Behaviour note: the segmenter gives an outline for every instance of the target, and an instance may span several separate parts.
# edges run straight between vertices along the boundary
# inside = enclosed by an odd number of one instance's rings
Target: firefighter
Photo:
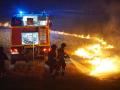
[[[50,74],[53,75],[55,74],[55,72],[57,64],[56,58],[57,54],[56,56],[57,53],[56,52],[57,47],[54,43],[51,47],[51,49],[49,53],[48,54],[48,61],[46,62],[49,67],[50,71]]]
[[[59,69],[58,69],[60,73],[61,71],[61,75],[64,75],[66,65],[65,61],[65,57],[66,58],[70,57],[66,54],[68,53],[65,53],[64,48],[65,50],[66,44],[64,43],[62,43],[60,48],[58,50],[58,57],[57,55],[58,61]]]
[[[4,53],[3,52],[3,48],[0,47],[0,58],[1,56],[0,61],[0,78],[3,78],[6,74],[5,63],[5,59],[6,57]]]

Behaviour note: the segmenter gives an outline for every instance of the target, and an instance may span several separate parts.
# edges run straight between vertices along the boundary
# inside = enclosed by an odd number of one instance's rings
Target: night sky
[[[65,28],[69,29],[74,26],[75,27],[83,26],[87,24],[91,24],[102,23],[104,22],[105,23],[111,20],[111,18],[114,18],[118,20],[119,22],[120,16],[120,0],[0,0],[0,20],[4,20],[8,19],[13,15],[19,11],[17,10],[22,10],[26,12],[27,13],[38,13],[44,10],[48,12],[52,18],[54,25],[55,23],[54,28],[56,28],[60,29],[64,27]]]
[[[0,17],[3,17],[10,16],[18,12],[18,10],[25,10],[27,12],[35,12],[39,13],[41,10],[45,10],[48,11],[46,10],[53,11],[51,10],[55,11],[52,13],[54,13],[58,12],[58,14],[60,10],[63,11],[67,10],[69,11],[74,10],[72,11],[76,10],[82,14],[86,13],[89,14],[97,14],[104,13],[105,9],[112,3],[116,3],[114,2],[120,3],[120,0],[0,0]]]

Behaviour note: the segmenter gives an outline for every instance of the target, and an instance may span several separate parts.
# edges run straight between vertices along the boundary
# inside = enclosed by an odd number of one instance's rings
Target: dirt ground
[[[64,76],[59,75],[55,78],[51,77],[48,70],[50,69],[42,62],[38,60],[35,61],[26,63],[27,62],[20,61],[22,62],[17,62],[14,66],[14,68],[11,64],[9,68],[9,63],[10,62],[6,61],[6,65],[5,63],[7,69],[6,73],[4,77],[0,78],[0,90],[26,90],[24,89],[29,90],[120,90],[120,78],[115,79],[115,78],[106,79],[104,80],[100,80],[96,78],[88,76],[79,72],[77,68],[71,63],[67,64],[66,71]]]
[[[48,68],[43,65],[45,64],[41,63],[35,62],[31,64],[17,63],[17,65],[9,70],[8,69],[6,76],[0,79],[0,84],[1,82],[0,89],[1,90],[6,90],[11,89],[16,90],[20,89],[22,90],[26,89],[35,90],[69,90],[120,90],[120,79],[114,79],[100,80],[96,78],[91,77],[83,74],[79,72],[78,71],[74,66],[75,65],[69,64],[67,65],[66,72],[64,76],[59,75],[55,78],[51,77],[48,72]]]

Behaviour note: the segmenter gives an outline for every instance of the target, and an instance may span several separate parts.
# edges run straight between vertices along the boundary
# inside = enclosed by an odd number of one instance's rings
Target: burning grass
[[[55,31],[56,32],[51,32],[53,33],[65,36],[69,36],[69,39],[65,41],[69,42],[68,43],[72,42],[71,47],[73,48],[74,46],[74,49],[71,49],[71,57],[72,57],[71,61],[79,71],[87,75],[99,78],[99,79],[103,79],[113,77],[115,78],[120,76],[120,60],[119,60],[120,58],[116,51],[115,53],[116,47],[107,43],[104,39],[100,38],[101,37],[86,35],[88,36],[83,35],[71,34],[63,32],[59,32]],[[78,39],[88,42],[86,44],[80,44],[82,43],[81,41],[79,45],[79,43]],[[75,40],[76,38],[78,43],[75,46]],[[70,37],[75,37],[75,39],[70,39]],[[65,40],[66,39],[68,38],[64,38],[64,42]],[[74,41],[71,41],[72,40]]]
[[[90,65],[89,70],[87,74],[91,76],[97,77],[101,79],[104,78],[108,78],[110,75],[110,77],[115,75],[116,74],[120,73],[120,67],[119,67],[120,65],[119,56],[115,56],[109,52],[110,49],[114,49],[114,46],[107,44],[105,41],[101,40],[100,41],[100,42],[96,44],[90,45],[89,47],[89,45],[86,47],[78,48],[78,49],[74,51],[74,55],[76,55],[83,58],[87,59],[88,60],[84,63],[89,63]]]

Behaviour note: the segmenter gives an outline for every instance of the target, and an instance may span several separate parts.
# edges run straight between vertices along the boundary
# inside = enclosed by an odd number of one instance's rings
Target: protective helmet
[[[58,47],[54,44],[52,45],[51,46],[52,49],[56,49]]]
[[[66,47],[66,43],[62,43],[61,46],[62,47]]]

